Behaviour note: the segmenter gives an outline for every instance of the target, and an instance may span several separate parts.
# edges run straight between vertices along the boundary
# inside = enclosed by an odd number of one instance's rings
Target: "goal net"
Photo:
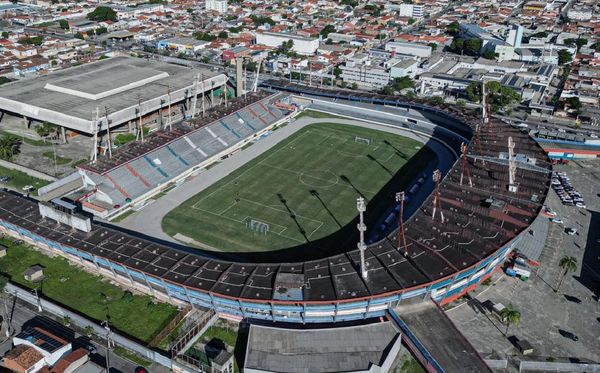
[[[359,136],[355,136],[355,139],[354,139],[356,143],[363,143],[371,146],[372,140],[373,139]]]
[[[269,231],[269,224],[267,223],[262,222],[258,220],[250,219],[250,220],[246,222],[246,224],[247,228],[258,233],[266,235]]]

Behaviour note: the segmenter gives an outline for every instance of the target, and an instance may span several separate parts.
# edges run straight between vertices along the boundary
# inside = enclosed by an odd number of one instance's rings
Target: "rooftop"
[[[388,354],[388,350],[400,337],[389,321],[351,327],[341,327],[326,329],[288,329],[263,326],[251,325],[248,340],[248,346],[246,355],[245,368],[281,372],[335,372],[368,371],[372,365],[381,366]]]

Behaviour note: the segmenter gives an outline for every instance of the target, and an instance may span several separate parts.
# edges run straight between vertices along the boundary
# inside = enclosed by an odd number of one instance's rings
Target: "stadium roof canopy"
[[[107,59],[66,69],[28,80],[23,80],[4,85],[0,89],[0,110],[20,115],[40,121],[47,121],[70,129],[89,134],[93,133],[93,121],[98,117],[98,129],[106,130],[106,113],[112,129],[138,117],[138,106],[141,102],[142,114],[150,113],[168,105],[169,99],[172,104],[193,96],[195,77],[201,77],[205,82],[197,84],[197,91],[207,90],[223,85],[227,78],[224,74],[205,69],[194,69],[187,67],[143,59],[122,56]]]

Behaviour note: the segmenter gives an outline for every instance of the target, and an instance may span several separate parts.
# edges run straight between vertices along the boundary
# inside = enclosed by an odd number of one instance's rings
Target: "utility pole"
[[[93,141],[92,158],[91,156],[92,163],[96,163],[97,159],[98,137],[98,132],[99,112],[99,108],[97,107],[96,106],[95,115],[92,120]]]
[[[106,348],[106,354],[105,358],[106,364],[106,371],[110,373],[110,359],[109,354],[110,356],[110,337],[111,329],[110,329],[108,321],[104,320],[101,324],[105,328],[106,332],[106,343],[107,341]]]
[[[38,309],[38,312],[42,313],[41,301],[36,287],[35,289],[34,287],[33,291],[36,297],[36,301]]]
[[[3,298],[4,310],[4,319],[6,323],[7,327],[5,333],[6,338],[10,337],[11,331],[11,324],[10,315],[8,311],[7,300],[7,298],[1,297]]]
[[[171,120],[172,122],[171,111],[171,93],[170,84],[167,89],[168,110],[168,112],[167,125],[169,126],[169,130],[173,129],[172,128],[172,125]]]
[[[365,259],[365,255],[366,245],[364,241],[364,235],[366,231],[367,227],[364,223],[364,212],[366,211],[366,207],[365,202],[363,197],[359,197],[357,200],[357,209],[359,213],[359,223],[357,226],[360,236],[360,240],[357,245],[360,252],[360,267],[361,275],[365,281],[367,277],[367,273]]]
[[[144,135],[142,117],[141,97],[140,93],[137,97],[138,99],[138,114],[139,118],[138,127],[138,132],[136,136],[136,140],[139,140],[141,137],[141,141],[143,144],[144,140]]]
[[[110,132],[110,126],[108,114],[109,107],[105,105],[104,107],[105,111],[105,116],[107,128],[107,145],[109,154],[109,158],[112,158],[112,142]]]

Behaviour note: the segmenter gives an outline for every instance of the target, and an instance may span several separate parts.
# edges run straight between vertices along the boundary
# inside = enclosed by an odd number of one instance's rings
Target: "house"
[[[38,265],[36,265],[29,267],[23,274],[25,279],[28,281],[34,282],[39,280],[43,278],[43,267],[42,267]]]
[[[42,354],[32,347],[27,345],[19,345],[7,352],[3,359],[3,366],[12,371],[19,373],[31,373],[39,371],[44,365],[44,360]]]

